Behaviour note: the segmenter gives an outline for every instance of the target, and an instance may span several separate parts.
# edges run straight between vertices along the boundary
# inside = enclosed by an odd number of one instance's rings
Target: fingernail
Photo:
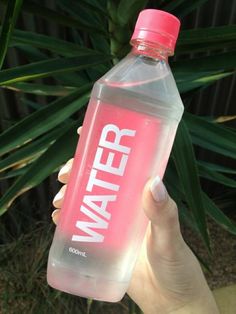
[[[65,164],[61,169],[58,174],[58,177],[62,176],[66,174],[70,171],[70,166],[67,164]]]
[[[57,209],[53,211],[51,215],[51,217],[54,223],[57,224],[58,220],[58,215],[60,210],[58,209]]]
[[[80,135],[81,134],[82,126],[80,126],[77,130],[77,134]]]
[[[53,200],[53,204],[54,203],[62,199],[63,198],[63,194],[60,190],[55,196]]]
[[[51,215],[52,220],[54,217],[55,219],[56,214],[57,215],[59,211],[59,209],[57,209],[53,211]]]
[[[156,176],[153,180],[150,186],[150,189],[153,197],[156,202],[161,202],[165,201],[167,197],[167,193],[166,189],[159,176]]]

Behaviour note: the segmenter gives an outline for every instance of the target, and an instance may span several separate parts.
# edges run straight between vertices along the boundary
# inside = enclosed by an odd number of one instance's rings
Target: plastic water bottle
[[[138,18],[133,36],[131,40],[132,50],[126,57],[95,83],[85,118],[81,135],[77,148],[60,216],[49,255],[47,277],[49,285],[57,289],[73,294],[94,299],[113,302],[119,301],[124,295],[129,285],[133,269],[144,237],[148,222],[142,209],[141,201],[144,184],[151,178],[157,175],[163,177],[174,139],[177,127],[183,113],[183,105],[168,63],[168,56],[173,55],[180,24],[176,17],[163,11],[149,9],[141,12]]]

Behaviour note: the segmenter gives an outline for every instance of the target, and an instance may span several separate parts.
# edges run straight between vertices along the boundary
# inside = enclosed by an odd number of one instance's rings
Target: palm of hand
[[[158,251],[158,247],[154,248],[153,245],[158,243],[153,239],[150,224],[147,231],[134,269],[129,288],[127,293],[141,308],[145,308],[145,314],[152,313],[171,313],[183,307],[188,303],[192,301],[195,301],[204,287],[200,287],[196,284],[194,276],[201,277],[202,275],[200,267],[193,254],[185,243],[183,239],[181,239],[181,244],[176,246],[166,245],[165,240],[161,239],[160,240],[164,245],[159,247],[160,251]]]

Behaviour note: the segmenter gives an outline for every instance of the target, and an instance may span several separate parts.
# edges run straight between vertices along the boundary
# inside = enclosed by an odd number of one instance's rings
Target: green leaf
[[[210,250],[210,244],[206,221],[205,207],[202,198],[201,192],[201,188],[198,175],[198,170],[193,149],[191,141],[188,130],[183,120],[182,120],[179,125],[175,141],[172,152],[178,175],[182,184],[186,202],[192,212],[201,235],[208,249]]]
[[[202,237],[196,222],[192,213],[189,209],[187,209],[185,205],[182,203],[180,204],[178,204],[179,216],[180,222],[181,222],[185,224],[192,230],[193,230],[196,235],[201,239],[202,239]]]
[[[236,188],[236,181],[220,173],[210,169],[202,164],[198,164],[199,174],[200,176],[208,179],[215,182],[234,188]]]
[[[61,73],[78,70],[86,69],[102,63],[110,59],[106,56],[102,55],[84,55],[84,56],[61,58],[56,58],[37,62],[5,70],[0,72],[0,86],[30,80],[56,75],[57,73]]]
[[[0,160],[0,172],[4,171],[9,168],[27,163],[30,160],[36,155],[40,154],[44,151],[43,150],[47,149],[50,144],[63,133],[64,129],[63,127],[59,126],[43,136],[42,136],[34,141],[31,142],[19,149],[10,154],[4,159]]]
[[[55,80],[59,82],[59,85],[63,85],[75,87],[79,87],[89,82],[88,78],[85,75],[83,70],[78,73],[79,72],[70,72],[56,73],[53,77]],[[46,59],[47,59],[47,55],[43,53],[37,48],[33,47],[29,45],[25,45],[21,44],[23,45],[18,45],[17,48],[21,50],[30,62],[34,62],[39,61]]]
[[[121,0],[119,3],[117,11],[118,22],[122,25],[125,25],[129,23],[133,18],[137,16],[138,12],[142,10],[146,5],[148,1],[146,0],[131,0],[129,1],[125,0]]]
[[[178,175],[174,161],[174,159],[171,154],[168,162],[168,166],[165,172],[164,177],[164,181],[168,187],[168,191],[169,191],[173,198],[177,203],[181,202],[184,198],[184,194],[182,184],[179,179]]]
[[[236,159],[236,149],[235,140],[236,136],[234,132],[223,126],[210,121],[208,121],[198,116],[185,112],[184,116],[184,120],[189,130],[194,144],[223,155]]]
[[[167,169],[166,169],[164,177],[164,181],[170,195],[175,201],[178,207],[179,211],[179,215],[180,221],[186,223],[197,235],[201,237],[198,227],[194,218],[191,210],[188,210],[184,204],[183,203],[185,199],[183,188],[182,184],[178,176],[174,162],[174,160],[171,155],[169,160]]]
[[[163,10],[171,12],[184,2],[186,1],[184,0],[174,0],[176,1],[171,1],[168,3],[163,5],[162,8]]]
[[[31,94],[47,96],[65,96],[72,92],[76,89],[75,87],[71,87],[55,85],[47,85],[43,84],[29,83],[20,82],[9,85],[3,86],[1,87],[6,88],[12,90],[16,92],[28,93]]]
[[[17,50],[21,52],[24,55],[27,60],[27,62],[35,62],[44,60],[48,59],[48,56],[44,53],[38,49],[30,45],[22,44],[18,44],[17,46]],[[10,44],[11,46],[11,43]]]
[[[27,171],[30,166],[30,164],[27,164],[26,166],[19,168],[11,170],[5,173],[1,173],[0,176],[0,181],[3,180],[14,178],[20,176],[21,176]]]
[[[212,200],[208,197],[206,193],[202,192],[202,194],[203,200],[206,205],[206,211],[209,216],[218,224],[229,232],[235,235],[236,235],[236,225],[218,208]]]
[[[236,48],[236,25],[229,25],[225,26],[222,26],[205,28],[201,28],[186,30],[181,31],[177,43],[176,54],[193,52],[197,52],[216,49],[222,49],[222,47],[227,48]]]
[[[179,210],[179,214],[181,221],[183,221],[195,232],[199,235],[199,230],[197,226],[197,220],[193,218],[192,212],[187,209],[180,200],[184,200],[182,180],[179,181],[177,176],[176,169],[173,163],[173,158],[170,158],[167,169],[165,173],[165,177],[164,177],[166,185],[170,194],[177,203]],[[231,233],[235,234],[236,230],[236,226],[214,203],[202,190],[202,198],[206,209],[206,213],[225,229]]]
[[[50,22],[54,22],[60,25],[63,25],[69,27],[75,28],[82,31],[89,32],[93,32],[102,33],[107,36],[108,36],[107,32],[102,31],[96,28],[83,23],[80,21],[69,16],[61,14],[60,12],[50,9],[32,1],[27,0],[29,1],[24,1],[22,7],[23,11],[33,14],[35,16],[39,16],[50,21]],[[5,3],[9,2],[8,1],[8,0],[0,0],[0,2]]]
[[[221,72],[225,70],[233,70],[235,69],[236,59],[236,54],[233,52],[226,52],[224,53],[218,54],[199,58],[195,58],[186,60],[181,60],[173,62],[172,63],[172,68],[176,79],[184,79],[184,76],[188,73],[193,74],[193,78],[195,74],[195,73],[210,74],[211,74],[217,71]]]
[[[19,30],[15,30],[13,33],[10,44],[11,48],[22,44],[49,50],[59,55],[66,56],[76,56],[89,54],[96,54],[96,51],[76,44],[71,42],[56,38],[51,36],[47,36],[42,34]]]
[[[93,48],[96,50],[106,54],[106,55],[110,53],[110,43],[107,41],[108,40],[101,35],[99,34],[90,34],[90,38]]]
[[[233,72],[229,72],[227,73],[215,74],[207,75],[203,75],[203,77],[201,73],[196,73],[194,74],[190,73],[190,75],[186,74],[183,78],[183,79],[176,78],[176,82],[179,90],[179,92],[183,93],[203,86],[207,86],[221,79],[229,76],[233,74]],[[195,77],[200,76],[197,78]],[[192,77],[194,76],[195,78]]]
[[[185,2],[173,12],[180,18],[182,18],[187,15],[193,11],[198,8],[206,2],[209,0],[194,0],[188,1],[190,0],[185,0]]]
[[[200,160],[197,161],[198,165],[200,165],[206,167],[210,170],[213,171],[225,173],[232,174],[236,174],[236,169],[232,169],[224,166],[212,163]]]
[[[38,103],[28,99],[27,97],[21,97],[20,99],[20,103],[27,106],[32,109],[33,109],[35,110],[33,111],[38,110],[42,108],[42,104]]]
[[[198,8],[204,3],[208,0],[190,0],[192,1],[186,0],[176,0],[178,1],[173,1],[162,8],[165,10],[171,12],[180,18],[182,18],[193,11],[194,10]],[[173,3],[177,2],[176,3],[176,4]]]
[[[88,5],[86,6],[92,10],[95,10],[104,15],[107,15],[106,4],[106,2],[104,6],[102,2],[103,1],[95,0],[81,0],[79,1],[83,3],[83,5]]]
[[[231,52],[229,53],[224,53],[217,55],[187,60],[181,61],[173,62],[172,66],[177,85],[181,92],[186,92],[193,89],[209,84],[215,81],[228,76],[234,73],[233,69],[235,68],[236,60],[236,55]],[[221,73],[227,70],[230,72]]]
[[[224,211],[225,210],[230,211],[233,209],[231,208],[236,208],[235,190],[233,189],[224,189],[225,191],[216,197],[214,197],[214,203],[216,203],[219,209]]]
[[[77,88],[86,84],[88,84],[92,81],[83,73],[87,70],[83,71],[77,72],[70,72],[58,73],[54,76],[53,77],[58,83],[58,85],[62,85],[71,87],[75,87]]]
[[[88,100],[88,94],[80,95],[85,91],[92,86],[87,86],[69,95],[54,101],[50,105],[46,106],[39,110],[26,117],[8,129],[0,135],[0,155],[8,152],[16,147],[21,146],[26,143],[46,132],[52,129],[56,126],[62,123],[75,112],[85,105]]]
[[[6,212],[7,209],[17,197],[26,191],[34,187],[40,183],[46,178],[57,168],[64,162],[72,156],[74,152],[77,139],[76,129],[80,122],[75,122],[65,127],[66,130],[64,134],[57,139],[29,168],[22,176],[17,179],[14,183],[7,191],[0,200],[0,215]]]
[[[3,20],[0,37],[0,69],[1,69],[7,52],[9,41],[17,19],[22,5],[23,0],[8,0],[7,5],[6,12]]]
[[[83,23],[84,25],[88,25],[88,27],[92,27],[96,28],[102,32],[100,33],[106,33],[107,31],[106,27],[106,23],[104,23],[104,18],[105,20],[108,18],[107,14],[102,13],[102,18],[101,15],[101,11],[96,9],[96,10],[84,2],[79,1],[75,0],[57,0],[58,5],[64,10],[67,12],[76,19]]]

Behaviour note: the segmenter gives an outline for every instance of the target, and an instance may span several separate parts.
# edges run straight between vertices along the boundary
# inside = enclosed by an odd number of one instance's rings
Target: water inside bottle
[[[155,100],[156,95],[150,94],[157,82],[150,81],[142,85],[135,83],[131,86],[102,84],[98,83],[92,96],[83,126],[81,137],[78,145],[72,170],[52,247],[50,252],[48,278],[50,284],[59,289],[78,295],[111,301],[117,301],[124,294],[129,282],[148,222],[142,209],[142,192],[145,184],[151,177],[158,175],[162,178],[165,170],[177,127],[177,120],[171,119],[173,112],[170,105],[163,100],[163,94],[159,102]],[[117,175],[97,169],[94,165],[95,155],[100,147],[100,162],[106,164],[109,156],[112,156],[112,166],[118,168],[125,153],[101,146],[100,140],[102,131],[108,125],[115,125],[121,130],[135,130],[135,136],[124,136],[121,140],[120,145],[130,148],[125,169],[123,175]],[[107,195],[115,197],[115,201],[110,201],[105,209],[109,215],[105,217],[87,206],[87,212],[81,212],[81,206],[84,206],[84,195]],[[93,222],[98,220],[108,228],[90,228],[100,236],[101,242],[72,241],[73,236],[88,238],[91,234],[86,228],[82,230],[76,227],[76,221]],[[86,191],[92,170],[96,170],[96,178],[120,188],[116,191],[94,184],[91,191]],[[111,140],[114,135],[110,134],[107,140]],[[146,94],[142,91],[147,84]],[[97,202],[97,207],[102,205]]]

